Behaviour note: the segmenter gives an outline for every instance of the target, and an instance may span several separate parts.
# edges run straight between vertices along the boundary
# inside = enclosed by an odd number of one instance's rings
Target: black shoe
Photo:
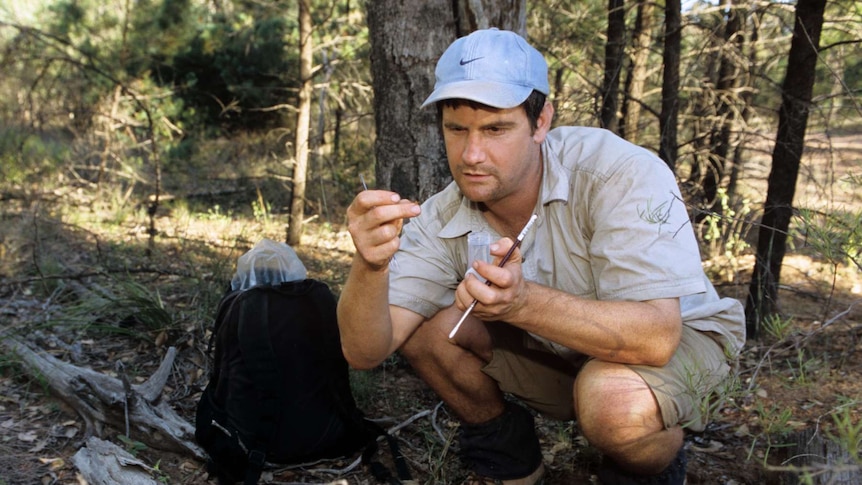
[[[508,402],[502,415],[487,422],[478,424],[461,424],[459,432],[459,454],[466,467],[478,476],[505,481],[530,476],[541,467],[543,457],[538,439],[535,432],[534,419],[531,413],[522,406]]]
[[[681,448],[675,458],[667,468],[658,474],[652,475],[638,475],[623,471],[610,460],[604,460],[598,472],[598,476],[600,484],[605,485],[685,485],[686,479],[686,475],[687,459],[685,449]]]

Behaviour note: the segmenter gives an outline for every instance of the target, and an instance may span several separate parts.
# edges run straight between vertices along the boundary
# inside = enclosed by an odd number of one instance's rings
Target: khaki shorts
[[[534,409],[553,418],[564,420],[574,419],[573,392],[575,378],[580,368],[590,359],[586,357],[577,362],[570,362],[548,350],[524,331],[505,324],[487,325],[492,332],[495,346],[492,359],[482,370],[497,381],[503,391],[512,394]],[[656,396],[666,427],[681,425],[695,431],[703,430],[709,418],[708,408],[731,370],[722,346],[708,334],[684,326],[680,344],[672,360],[663,367],[628,365],[631,369],[641,376]]]

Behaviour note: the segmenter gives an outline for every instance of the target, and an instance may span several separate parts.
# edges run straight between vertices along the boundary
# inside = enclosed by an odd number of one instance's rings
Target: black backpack
[[[347,364],[342,354],[336,316],[336,299],[328,287],[318,280],[306,279],[273,286],[260,286],[228,292],[219,303],[212,336],[215,341],[215,354],[212,374],[197,406],[195,438],[208,454],[208,470],[222,484],[241,482],[250,485],[257,484],[265,463],[280,464],[308,463],[319,459],[349,456],[362,449],[362,460],[380,482],[400,483],[384,466],[371,460],[377,448],[377,437],[383,436],[389,441],[399,478],[409,480],[410,474],[393,437],[365,417],[357,407],[351,391]]]

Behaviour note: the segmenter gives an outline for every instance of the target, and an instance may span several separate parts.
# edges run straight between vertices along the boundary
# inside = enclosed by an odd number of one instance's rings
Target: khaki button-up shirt
[[[744,313],[738,300],[719,297],[702,269],[699,250],[677,182],[666,164],[653,154],[604,130],[584,127],[563,127],[551,130],[542,146],[543,178],[535,212],[539,217],[520,248],[524,260],[522,270],[525,279],[587,299],[640,301],[664,298],[680,298],[684,324],[711,334],[733,354],[741,350],[745,338]],[[422,205],[422,214],[405,226],[399,251],[390,264],[390,303],[413,311],[428,318],[454,302],[454,291],[467,271],[467,233],[485,231],[499,238],[475,205],[464,197],[454,182]],[[537,337],[548,349],[573,360],[582,357],[567,348]]]

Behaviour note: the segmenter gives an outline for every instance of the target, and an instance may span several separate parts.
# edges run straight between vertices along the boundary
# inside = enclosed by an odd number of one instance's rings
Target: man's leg
[[[453,341],[448,339],[448,334],[462,314],[457,308],[451,307],[443,310],[420,326],[402,347],[400,351],[417,373],[440,397],[463,422],[472,424],[486,422],[501,415],[504,410],[504,399],[497,383],[481,371],[492,356],[492,341],[484,323],[472,317],[464,323]]]
[[[576,381],[575,392],[575,402],[580,428],[589,442],[624,469],[636,474],[653,475],[661,472],[673,461],[683,444],[683,432],[680,426],[666,428],[658,405],[653,392],[638,374],[625,365],[592,360],[584,366]]]
[[[444,401],[462,422],[459,432],[459,453],[470,469],[479,476],[509,483],[534,484],[543,474],[541,449],[534,428],[533,417],[526,409],[511,403],[507,404],[497,382],[481,370],[493,358],[492,339],[484,323],[473,317],[464,322],[454,342],[448,339],[448,334],[462,314],[456,308],[449,308],[423,323],[401,348],[401,353],[411,364],[418,374]],[[482,479],[475,483],[485,483]]]
[[[685,454],[682,450],[683,440],[682,424],[695,431],[703,430],[709,418],[705,411],[710,397],[719,391],[730,370],[724,349],[709,335],[685,326],[679,346],[670,362],[662,367],[617,364],[593,360],[586,364],[576,380],[574,398],[580,426],[586,438],[610,458],[600,472],[600,477],[604,474],[610,479],[601,478],[603,483],[685,483]]]

